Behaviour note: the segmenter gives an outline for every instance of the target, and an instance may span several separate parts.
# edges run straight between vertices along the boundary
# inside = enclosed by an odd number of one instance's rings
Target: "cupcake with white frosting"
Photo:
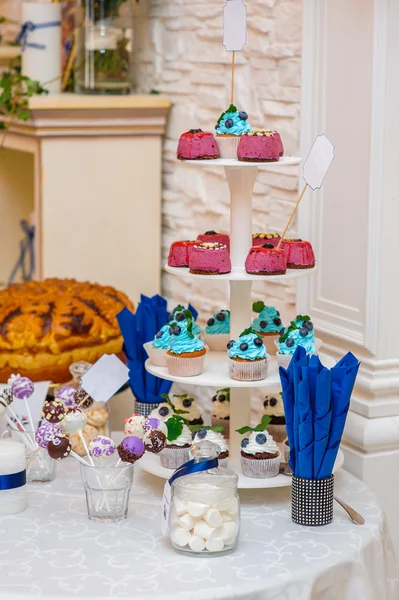
[[[283,442],[287,436],[286,429],[286,422],[284,410],[284,406],[282,396],[282,391],[266,395],[263,404],[263,414],[268,415],[271,419],[269,424],[267,427],[268,431],[273,437],[276,442]]]
[[[184,394],[180,395],[173,395],[173,404],[176,411],[183,411],[176,413],[181,415],[189,421],[189,425],[203,425],[204,422],[202,417],[202,413],[199,407],[196,402],[195,398],[187,396],[189,394]]]
[[[193,441],[194,444],[204,441],[208,441],[216,444],[220,449],[220,453],[218,457],[219,465],[223,467],[227,467],[229,456],[229,448],[227,442],[221,432],[215,430],[209,427],[202,427],[195,433]]]
[[[169,418],[165,423],[168,430],[166,446],[160,454],[160,457],[162,466],[171,469],[176,469],[189,460],[189,451],[192,444],[192,434],[182,418],[176,415]]]
[[[247,427],[238,430],[239,433],[244,433],[251,432],[249,436],[244,438],[241,443],[241,466],[243,474],[248,477],[260,479],[273,477],[278,475],[281,457],[281,454],[274,439],[264,427],[264,423],[268,422],[269,419],[266,415],[262,420],[261,424],[255,428]]]
[[[211,422],[213,427],[222,425],[223,427],[222,433],[225,438],[229,439],[230,435],[230,388],[225,388],[217,391],[216,395],[212,398],[213,404],[213,408],[211,416]]]

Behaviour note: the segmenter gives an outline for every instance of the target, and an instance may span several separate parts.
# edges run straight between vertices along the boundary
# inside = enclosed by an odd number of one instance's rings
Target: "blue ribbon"
[[[169,480],[170,485],[178,478],[192,473],[199,472],[218,467],[218,459],[216,458],[211,459],[199,462],[192,460],[184,464],[175,471],[172,476]]]
[[[61,26],[61,22],[59,21],[48,22],[36,24],[30,21],[26,21],[22,26],[21,30],[16,39],[16,43],[21,44],[23,52],[27,47],[30,47],[43,50],[47,47],[43,44],[28,42],[27,40],[29,33],[39,29]]]
[[[0,490],[8,490],[13,489],[24,486],[26,483],[26,470],[17,473],[5,475],[0,476]]]

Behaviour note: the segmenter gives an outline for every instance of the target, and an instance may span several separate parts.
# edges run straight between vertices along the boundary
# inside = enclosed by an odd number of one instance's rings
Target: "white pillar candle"
[[[45,87],[52,93],[61,93],[61,27],[59,25],[42,28],[37,28],[32,31],[28,31],[26,40],[27,44],[22,52],[22,74],[42,83],[46,83]],[[37,26],[47,23],[61,22],[61,4],[57,3],[45,4],[37,2],[25,2],[22,6],[22,24],[29,22]],[[44,49],[32,47],[28,44],[34,44],[45,45]]]
[[[26,484],[21,486],[13,487],[19,482],[8,480],[6,476],[17,474],[26,471],[25,445],[12,439],[0,439],[0,516],[16,514],[26,509]]]

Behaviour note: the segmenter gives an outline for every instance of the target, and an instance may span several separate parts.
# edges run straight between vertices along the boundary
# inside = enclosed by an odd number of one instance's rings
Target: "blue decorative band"
[[[4,475],[0,475],[0,490],[8,490],[13,489],[24,486],[26,483],[26,470],[17,473]]]
[[[43,50],[47,47],[43,44],[31,43],[27,40],[29,33],[39,29],[62,26],[60,21],[47,22],[36,24],[30,21],[26,21],[22,26],[21,30],[16,39],[16,43],[22,45],[22,51],[24,51],[26,47],[30,47]]]

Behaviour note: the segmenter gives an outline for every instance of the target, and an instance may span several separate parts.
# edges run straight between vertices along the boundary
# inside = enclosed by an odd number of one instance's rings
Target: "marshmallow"
[[[227,498],[225,499],[221,499],[217,500],[214,502],[212,502],[212,508],[214,508],[220,512],[223,511],[227,511],[230,509],[231,505],[231,498]]]
[[[210,507],[210,505],[208,504],[199,503],[195,502],[188,502],[187,508],[187,512],[192,516],[197,518],[202,517],[205,513]]]
[[[195,552],[202,552],[205,548],[205,540],[202,538],[196,535],[191,535],[190,539],[188,544],[191,550]]]
[[[222,512],[220,513],[222,518],[223,522],[228,522],[233,520],[233,516],[227,512]]]
[[[224,540],[225,545],[229,545],[233,544],[237,536],[238,532],[238,526],[236,522],[232,521],[228,522],[224,522],[220,530],[220,537]]]
[[[189,531],[178,526],[171,532],[171,539],[174,544],[178,546],[182,547],[186,546],[189,542],[191,535]]]
[[[238,497],[232,497],[230,501],[230,505],[228,509],[227,510],[230,514],[235,515],[238,513],[239,507]]]
[[[219,511],[213,508],[210,508],[205,514],[203,518],[208,524],[210,526],[214,528],[216,528],[222,525],[223,521],[223,520]]]
[[[186,513],[179,518],[179,525],[184,529],[189,530],[193,529],[196,522],[196,520],[194,517],[187,513]]]
[[[187,503],[182,501],[179,497],[175,495],[173,499],[173,502],[177,516],[181,516],[187,512]]]
[[[221,551],[224,547],[224,543],[221,537],[214,537],[212,536],[206,543],[206,549],[211,552],[217,552]]]
[[[211,527],[203,520],[198,520],[194,527],[194,534],[207,540],[214,533],[215,529]]]

